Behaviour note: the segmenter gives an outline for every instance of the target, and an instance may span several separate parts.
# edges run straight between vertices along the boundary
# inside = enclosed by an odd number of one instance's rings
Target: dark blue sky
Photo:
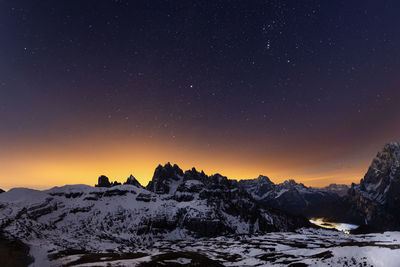
[[[50,139],[58,141],[67,138],[77,145],[83,142],[81,136],[107,140],[126,137],[131,137],[144,143],[155,139],[169,147],[212,147],[213,151],[202,151],[201,157],[214,157],[212,153],[231,149],[240,158],[251,159],[255,153],[260,162],[253,167],[281,175],[272,167],[264,167],[274,155],[288,166],[297,157],[306,158],[295,164],[308,168],[321,169],[329,176],[328,164],[346,159],[344,164],[363,164],[366,168],[372,156],[385,142],[398,139],[400,131],[400,87],[400,1],[128,1],[1,1],[0,5],[0,145],[8,152],[19,151],[21,143],[32,146]],[[44,150],[38,144],[34,150]],[[172,154],[170,161],[177,161]]]

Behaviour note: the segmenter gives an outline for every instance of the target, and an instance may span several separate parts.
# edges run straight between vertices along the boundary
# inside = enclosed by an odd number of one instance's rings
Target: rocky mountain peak
[[[400,213],[398,206],[400,199],[400,145],[396,142],[392,142],[385,145],[381,151],[376,155],[363,179],[361,179],[360,184],[352,184],[348,197],[351,204],[352,215],[359,216],[361,222],[373,228],[389,230],[398,228],[400,224]]]
[[[169,162],[163,166],[162,165],[158,165],[158,166],[155,170],[153,177],[153,179],[156,178],[171,178],[176,180],[179,179],[178,176],[183,176],[183,171],[179,167],[177,164],[171,165],[171,163]]]
[[[137,180],[133,175],[130,175],[127,179],[125,183],[123,184],[128,184],[133,185],[137,187],[141,187],[139,188],[143,187]]]
[[[259,198],[263,196],[268,193],[275,188],[276,185],[266,176],[260,175],[258,177],[254,179],[242,180],[239,181],[239,185],[255,197]]]
[[[288,189],[307,189],[307,188],[304,184],[300,183],[297,183],[295,180],[291,179],[289,180],[287,180],[283,182],[284,183],[277,185]]]
[[[230,180],[225,176],[222,175],[218,173],[217,173],[210,176],[209,182],[213,183],[215,185],[220,185],[230,187],[231,184],[237,181],[235,180]]]
[[[95,187],[110,187],[120,185],[122,184],[120,183],[116,181],[115,181],[111,183],[109,181],[108,177],[104,175],[101,175],[98,179],[98,184],[95,185]]]
[[[109,183],[109,178],[107,176],[103,175],[102,175],[100,176],[99,176],[98,180],[98,184],[95,185],[95,187],[110,187],[111,185],[110,181]]]
[[[198,180],[204,182],[208,179],[208,176],[203,172],[205,171],[198,172],[194,167],[190,170],[185,171],[184,176],[184,180]]]
[[[150,191],[160,194],[173,194],[176,189],[179,185],[183,179],[184,174],[177,164],[171,165],[169,162],[163,166],[159,164],[157,168],[156,168],[152,179],[149,183],[146,188]]]
[[[288,180],[285,180],[284,183],[286,185],[291,185],[292,186],[297,185],[296,181],[292,179]]]
[[[371,197],[375,199],[379,198],[380,202],[384,201],[385,195],[388,191],[391,184],[394,180],[400,180],[400,144],[396,142],[392,142],[385,145],[383,149],[377,155],[373,160],[365,176],[360,182],[360,190],[369,193]]]
[[[269,178],[269,177],[263,175],[259,175],[256,179],[257,182],[261,184],[273,184],[273,183]]]
[[[398,168],[400,166],[399,161],[400,163],[400,147],[399,143],[395,142],[393,142],[385,145],[382,151],[379,152],[375,158],[374,158],[370,167],[371,170],[375,172],[386,173],[390,171],[394,168]],[[371,178],[373,177],[369,177],[367,178]],[[373,180],[370,182],[374,182]]]

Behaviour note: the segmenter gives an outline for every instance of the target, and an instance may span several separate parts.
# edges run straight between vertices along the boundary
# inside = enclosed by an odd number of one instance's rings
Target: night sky
[[[277,182],[292,178],[307,185],[322,186],[332,183],[357,183],[366,171],[372,159],[386,142],[400,140],[400,0],[326,1],[299,0],[285,1],[90,1],[22,1],[0,0],[0,187],[4,189],[16,186],[46,188],[57,185],[81,183],[94,184],[101,173],[113,180],[124,180],[131,173],[146,185],[156,166],[169,161],[187,169],[193,166],[210,174],[218,172],[235,179],[255,178],[262,173]]]

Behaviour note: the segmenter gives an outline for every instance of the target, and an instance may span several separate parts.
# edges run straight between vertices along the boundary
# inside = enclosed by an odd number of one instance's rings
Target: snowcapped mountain
[[[130,176],[124,185],[117,185],[110,183],[104,177],[100,177],[97,187],[82,185],[73,185],[58,187],[43,191],[20,188],[14,188],[0,195],[0,228],[5,236],[17,238],[31,245],[37,244],[38,255],[69,250],[104,251],[108,249],[123,250],[127,246],[138,246],[148,244],[159,238],[170,240],[238,234],[264,233],[274,231],[290,231],[310,224],[302,217],[291,216],[283,212],[274,210],[258,203],[245,191],[240,188],[235,180],[230,180],[219,174],[208,176],[194,169],[184,172],[176,165],[167,164],[156,169],[152,180],[146,188],[136,184],[137,180]]]
[[[378,153],[376,157],[373,160],[365,176],[360,182],[359,191],[367,198],[378,202],[382,204],[387,202],[391,196],[392,191],[396,184],[400,182],[400,145],[397,143],[390,143],[385,145],[382,151]]]
[[[325,207],[336,205],[340,200],[341,196],[338,192],[342,193],[342,190],[346,190],[347,186],[343,185],[331,185],[325,188],[317,188],[307,187],[301,183],[297,183],[293,180],[289,180],[279,184],[275,184],[267,177],[259,175],[259,178],[239,181],[239,185],[246,190],[257,200],[261,203],[279,209],[284,210],[293,214],[299,214],[312,217],[330,217],[332,209],[328,211]]]
[[[256,200],[262,199],[268,195],[275,188],[275,184],[266,176],[260,175],[258,178],[239,181],[239,185],[251,194]]]
[[[340,184],[331,184],[327,186],[323,188],[322,187],[323,191],[334,192],[338,194],[338,195],[342,197],[348,194],[348,192],[350,188],[348,185]]]
[[[323,188],[315,188],[307,187],[300,183],[290,180],[280,184],[274,184],[266,176],[260,176],[255,179],[238,181],[239,185],[251,194],[254,199],[268,206],[284,210],[293,214],[298,214],[309,217],[323,217],[333,221],[344,221],[364,226],[359,229],[368,229],[365,231],[388,230],[396,230],[400,229],[400,211],[398,208],[400,201],[400,144],[393,142],[384,146],[383,150],[374,158],[366,174],[359,184],[354,184],[350,187],[343,185],[332,184]]]
[[[322,188],[312,188],[291,180],[275,185],[267,176],[260,176],[255,179],[238,181],[229,179],[219,174],[209,176],[193,168],[184,172],[176,165],[167,164],[156,168],[152,179],[145,188],[131,175],[124,184],[116,182],[110,183],[107,177],[100,175],[97,186],[93,187],[85,185],[69,185],[42,191],[23,188],[15,188],[0,194],[0,235],[9,239],[18,239],[29,245],[33,256],[40,266],[47,266],[52,259],[69,257],[76,252],[83,254],[97,252],[130,253],[143,247],[148,251],[154,244],[160,241],[192,240],[205,237],[234,236],[245,234],[260,234],[277,231],[292,231],[302,227],[310,227],[309,223],[303,216],[328,218],[332,221],[353,223],[361,225],[360,231],[383,230],[400,230],[400,212],[398,208],[400,193],[400,144],[390,143],[376,156],[360,184],[350,187],[335,184]]]
[[[387,230],[400,228],[400,212],[398,208],[400,201],[400,144],[393,142],[384,146],[383,150],[374,158],[365,176],[361,180],[359,185],[353,184],[348,196],[348,200],[351,204],[350,212],[352,216],[358,219],[363,223],[375,229],[383,229]]]

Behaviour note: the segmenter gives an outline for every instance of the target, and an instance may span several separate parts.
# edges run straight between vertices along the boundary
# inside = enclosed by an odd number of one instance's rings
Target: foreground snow
[[[301,229],[293,233],[272,233],[267,235],[253,236],[222,237],[202,240],[158,241],[150,248],[135,249],[134,252],[140,252],[144,254],[134,259],[116,260],[110,260],[105,259],[92,262],[86,262],[79,266],[135,266],[150,264],[166,264],[173,263],[188,264],[195,260],[198,253],[213,261],[215,265],[210,262],[210,266],[217,266],[221,264],[225,266],[287,266],[294,263],[301,263],[310,266],[397,266],[400,261],[400,232],[387,232],[382,234],[350,235],[340,232],[328,230]],[[82,255],[76,255],[57,259],[51,263],[57,265],[66,264],[73,264]]]

